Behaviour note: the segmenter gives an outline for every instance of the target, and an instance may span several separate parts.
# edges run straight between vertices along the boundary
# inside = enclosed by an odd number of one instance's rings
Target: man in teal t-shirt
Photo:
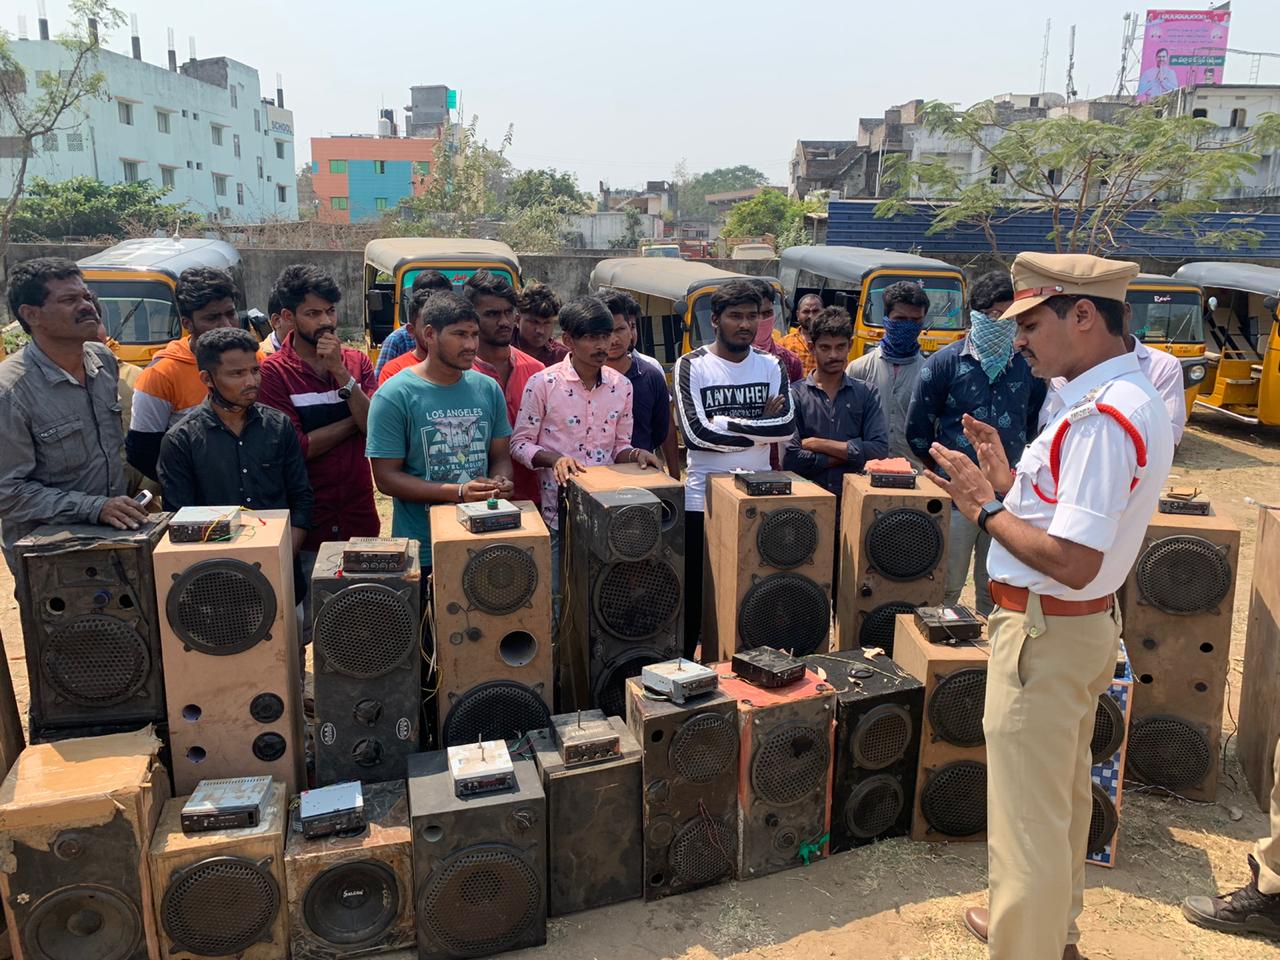
[[[478,348],[478,318],[472,305],[460,295],[442,292],[432,295],[417,319],[428,344],[427,358],[391,377],[374,393],[369,412],[366,450],[378,490],[394,498],[392,535],[419,540],[422,567],[431,566],[429,512],[431,505],[476,501],[511,496],[514,491],[509,446],[510,428],[503,391],[494,380],[470,369]]]

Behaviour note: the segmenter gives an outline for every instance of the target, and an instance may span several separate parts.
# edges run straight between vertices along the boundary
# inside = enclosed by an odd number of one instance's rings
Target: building
[[[422,138],[366,135],[311,139],[312,177],[316,219],[328,223],[345,223],[375,220],[396,209],[402,200],[424,193],[429,185],[438,139],[431,137]]]
[[[1208,119],[1214,126],[1207,139],[1226,142],[1239,140],[1247,136],[1251,123],[1266,113],[1280,113],[1280,85],[1200,85],[1187,87],[1166,96],[1175,115]],[[1222,200],[1280,196],[1280,155],[1273,151],[1262,156],[1251,173],[1245,176],[1240,186],[1232,189]]]
[[[866,184],[865,160],[868,148],[854,140],[798,140],[794,149],[791,161],[789,196],[803,200],[812,190],[827,190],[835,198],[864,196]]]
[[[714,215],[722,219],[727,217],[732,208],[743,202],[753,199],[766,191],[776,192],[784,194],[788,192],[786,187],[764,186],[760,186],[745,189],[721,192],[705,195],[704,200]]]
[[[77,115],[66,117],[66,127],[45,137],[29,160],[27,176],[59,181],[79,176],[91,176],[107,184],[148,180],[169,191],[165,201],[177,203],[212,220],[247,223],[298,219],[292,112],[284,108],[282,90],[274,100],[262,98],[258,70],[230,58],[192,59],[180,66],[171,48],[168,68],[141,60],[140,43],[135,35],[132,57],[102,49],[96,56],[96,68],[106,77],[105,96],[83,100]],[[54,40],[19,40],[8,47],[25,74],[19,80],[29,94],[37,90],[40,75],[69,68],[73,55]],[[0,134],[0,197],[11,196],[20,159],[20,141]]]

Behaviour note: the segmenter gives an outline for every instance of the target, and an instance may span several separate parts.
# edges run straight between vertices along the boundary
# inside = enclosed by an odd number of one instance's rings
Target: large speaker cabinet
[[[1280,579],[1275,572],[1280,566],[1280,510],[1259,507],[1257,537],[1247,631],[1245,643],[1238,743],[1238,755],[1249,785],[1261,809],[1267,812],[1274,781],[1274,758],[1280,731]]]
[[[24,746],[25,742],[6,654],[0,657],[0,780],[10,770]],[[8,960],[12,953],[3,911],[0,909],[0,960]],[[3,638],[0,634],[0,653],[5,653]]]
[[[375,782],[404,779],[406,757],[418,751],[422,656],[420,603],[421,581],[417,542],[410,540],[407,568],[402,572],[358,573],[343,569],[344,541],[320,544],[308,600],[314,626],[315,769],[317,786],[352,780]]]
[[[1162,787],[1190,799],[1208,801],[1216,796],[1220,757],[1219,744],[1230,660],[1231,628],[1240,537],[1239,527],[1223,515],[1187,516],[1156,513],[1149,524],[1139,556],[1122,589],[1123,632],[1135,678],[1126,775],[1140,782]]]
[[[160,619],[175,792],[189,795],[202,779],[267,775],[285,783],[292,794],[305,786],[301,696],[301,667],[292,571],[291,535],[286,511],[263,511],[247,516],[226,542],[177,543],[164,537],[153,552]]]
[[[780,688],[768,689],[752,685],[734,675],[730,663],[716,664],[722,693],[736,700],[739,743],[738,835],[736,876],[740,880],[752,879],[820,859],[828,854],[831,814],[835,693],[833,687],[807,670],[801,679]]]
[[[684,568],[684,485],[661,471],[628,465],[591,467],[571,480],[561,518],[563,601],[558,709],[565,711],[595,706],[609,716],[621,716],[625,710],[625,682],[647,666],[680,655],[683,640]]]
[[[642,822],[644,849],[644,898],[650,901],[732,879],[737,861],[738,829],[739,743],[736,702],[720,689],[682,704],[649,697],[638,677],[627,680],[627,722],[642,751]]]
[[[829,649],[831,618],[831,583],[835,528],[836,497],[819,486],[792,473],[792,494],[777,496],[749,496],[730,475],[709,476],[705,520],[709,601],[704,605],[703,660],[729,660],[737,650],[769,645],[802,656]]]
[[[548,725],[553,703],[554,658],[551,618],[550,535],[535,504],[520,501],[521,525],[517,529],[474,534],[458,522],[454,504],[431,507],[432,605],[435,668],[439,678],[435,700],[442,745],[446,747],[484,740],[512,739]]]
[[[483,956],[546,943],[547,826],[546,801],[533,760],[514,760],[516,786],[512,790],[464,798],[456,797],[445,750],[410,757],[408,789],[413,838],[418,951],[421,960]]]
[[[832,793],[831,853],[840,852],[878,840],[910,833],[919,753],[924,694],[923,684],[885,656],[871,656],[860,649],[806,657],[809,669],[836,689],[835,762]]]
[[[1132,697],[1133,677],[1123,643],[1113,682],[1099,698],[1091,744],[1092,763],[1091,772],[1093,808],[1085,862],[1107,867],[1115,866],[1123,794],[1128,727]]]
[[[377,955],[414,946],[416,933],[413,905],[412,844],[407,796],[404,781],[368,784],[363,789],[366,826],[357,836],[333,836],[309,840],[303,836],[296,810],[291,813],[285,855],[292,960],[333,960]]]
[[[165,530],[167,514],[152,515],[137,531],[118,531],[106,525],[41,526],[14,545],[14,567],[26,649],[30,694],[30,726],[36,742],[58,731],[70,731],[72,736],[86,736],[90,726],[159,723],[165,720],[164,684],[151,553]]]
[[[622,717],[608,717],[607,722],[619,740],[620,752],[615,758],[589,765],[568,766],[563,747],[553,728],[534,732],[533,747],[547,802],[549,831],[549,870],[548,913],[553,917],[640,897],[643,891],[643,847],[641,827],[641,750]],[[579,714],[569,714],[554,718],[553,724],[573,725],[579,722]],[[606,721],[600,710],[582,712],[580,721]]]
[[[289,955],[284,902],[284,846],[288,801],[285,787],[277,782],[273,787],[266,814],[257,827],[185,835],[181,828],[181,809],[189,797],[178,797],[166,803],[150,846],[150,867],[161,956],[187,960],[230,956],[242,960],[278,960]]]
[[[6,848],[0,887],[14,954],[20,960],[147,960],[159,957],[146,855],[149,839],[168,791],[167,779],[155,756],[159,745],[150,727],[136,732],[31,746],[22,754],[0,788],[0,817]]]
[[[920,477],[914,489],[874,488],[866,475],[846,475],[844,482],[840,558],[842,587],[838,592],[836,622],[838,648],[877,647],[893,655],[896,617],[922,606],[938,606],[944,601],[951,504],[949,496],[925,477]]]
[[[924,703],[911,835],[914,840],[984,841],[987,821],[987,767],[983,725],[987,671],[991,650],[985,638],[955,646],[930,643],[909,613],[897,616],[893,659],[904,671],[924,683]]]

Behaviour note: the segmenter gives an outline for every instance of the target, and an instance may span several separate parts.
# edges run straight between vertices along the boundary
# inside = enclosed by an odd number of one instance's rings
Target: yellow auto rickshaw
[[[1129,332],[1146,345],[1169,353],[1179,359],[1182,367],[1187,411],[1191,411],[1200,389],[1208,373],[1200,286],[1189,280],[1153,274],[1141,274],[1129,285],[1126,301],[1130,309]]]
[[[1196,408],[1216,411],[1248,424],[1280,425],[1280,269],[1242,262],[1196,262],[1182,266],[1174,278],[1199,284],[1203,294],[1203,319],[1207,333],[1217,350],[1205,353],[1208,369],[1194,402]]]
[[[366,244],[364,261],[365,329],[370,360],[376,363],[382,341],[404,323],[404,313],[414,279],[425,270],[438,270],[456,286],[460,286],[478,270],[487,270],[503,277],[517,290],[521,288],[522,277],[518,258],[509,246],[500,242],[481,239],[437,238],[380,238]]]
[[[271,329],[245,313],[245,287],[240,255],[234,247],[224,241],[207,239],[143,238],[122,241],[101,252],[78,261],[86,283],[99,299],[102,317],[113,350],[120,361],[145,367],[168,342],[183,335],[174,295],[178,277],[184,270],[194,267],[212,267],[228,271],[235,281],[237,306],[241,312],[242,323],[261,339]]]
[[[840,246],[794,246],[781,251],[779,272],[789,316],[793,315],[800,299],[809,294],[818,294],[825,306],[840,306],[847,310],[855,322],[855,335],[850,354],[851,360],[873,349],[884,335],[883,290],[900,281],[918,282],[931,300],[920,341],[922,351],[928,354],[964,336],[968,323],[965,277],[961,269],[939,260],[885,250]]]
[[[781,285],[775,277],[754,277],[725,271],[700,262],[652,257],[602,259],[593,269],[589,282],[590,290],[615,289],[629,293],[640,303],[642,314],[638,335],[638,349],[658,359],[669,375],[678,356],[714,339],[711,321],[711,297],[717,287],[731,280],[752,279],[766,280],[773,289],[777,329],[785,330]]]

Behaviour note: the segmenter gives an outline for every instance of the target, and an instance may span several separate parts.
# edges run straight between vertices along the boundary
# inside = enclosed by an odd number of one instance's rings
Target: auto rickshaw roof
[[[194,267],[209,267],[230,270],[239,266],[241,258],[235,247],[224,241],[213,239],[140,238],[120,242],[103,251],[76,261],[82,270],[149,271],[164,273],[176,279],[184,270]]]
[[[909,272],[922,270],[954,272],[957,276],[964,276],[959,268],[940,260],[888,250],[847,246],[794,246],[783,250],[780,256],[782,269],[797,269],[838,281],[858,283],[871,271],[883,269]]]
[[[1175,278],[1191,281],[1203,288],[1216,288],[1238,290],[1265,296],[1280,296],[1280,269],[1242,262],[1203,261],[1186,264],[1176,271]]]
[[[1158,286],[1164,288],[1180,290],[1188,290],[1199,292],[1200,288],[1198,283],[1185,277],[1170,276],[1146,273],[1141,273],[1131,282],[1131,286],[1138,286],[1147,287]]]
[[[662,297],[674,301],[682,299],[698,288],[717,285],[736,279],[764,280],[775,285],[779,282],[775,277],[759,277],[727,271],[699,262],[670,258],[648,257],[608,258],[599,262],[593,270],[589,282],[591,288],[610,287]]]
[[[504,243],[485,239],[404,237],[376,239],[368,243],[365,249],[365,261],[380,271],[394,275],[403,267],[419,264],[426,265],[433,261],[464,260],[508,265],[519,277],[520,267],[518,258],[512,249]]]

